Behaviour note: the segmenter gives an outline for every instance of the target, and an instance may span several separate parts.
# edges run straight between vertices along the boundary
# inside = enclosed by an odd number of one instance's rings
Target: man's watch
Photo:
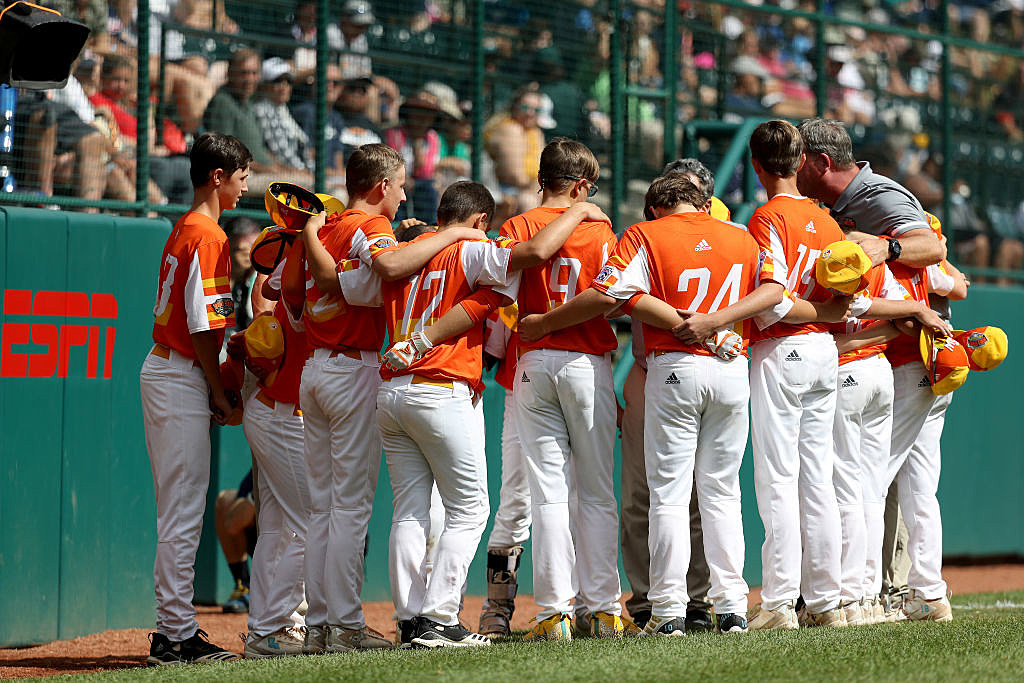
[[[886,258],[886,262],[891,262],[899,259],[902,251],[902,247],[898,239],[888,238],[888,257]]]

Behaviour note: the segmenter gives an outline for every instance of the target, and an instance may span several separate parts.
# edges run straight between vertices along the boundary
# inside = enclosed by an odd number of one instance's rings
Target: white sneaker
[[[246,659],[258,659],[300,655],[304,654],[305,634],[290,627],[284,627],[266,636],[260,636],[250,633],[245,642],[243,653]]]
[[[862,601],[853,601],[841,604],[840,609],[843,613],[847,626],[858,626],[868,624],[869,622],[862,606]]]
[[[837,608],[814,614],[810,613],[808,610],[804,610],[799,622],[800,626],[809,628],[820,627],[843,627],[848,626],[842,608]]]
[[[913,621],[924,621],[947,622],[952,621],[953,617],[948,597],[944,596],[934,599],[928,600],[918,596],[917,591],[911,589],[909,597],[903,603],[903,611],[907,619]]]
[[[907,617],[903,609],[903,604],[905,599],[897,595],[898,596],[887,596],[883,605],[884,611],[884,621],[887,623],[894,623],[906,621]]]
[[[774,630],[779,629],[794,630],[799,628],[794,603],[786,603],[773,610],[769,610],[762,608],[748,621],[748,630]]]

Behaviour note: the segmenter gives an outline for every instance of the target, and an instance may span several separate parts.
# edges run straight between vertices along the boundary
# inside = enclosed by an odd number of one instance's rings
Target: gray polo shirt
[[[867,162],[857,162],[861,169],[829,210],[844,232],[855,230],[869,234],[897,237],[911,230],[929,227],[923,208],[914,195],[900,184],[884,176],[874,173]]]
[[[869,234],[897,237],[915,229],[929,229],[929,223],[921,205],[911,192],[898,183],[884,176],[874,173],[867,162],[858,162],[860,170],[831,208],[831,214],[845,233],[855,230]],[[929,306],[947,320],[951,316],[948,298],[933,293],[929,295]]]

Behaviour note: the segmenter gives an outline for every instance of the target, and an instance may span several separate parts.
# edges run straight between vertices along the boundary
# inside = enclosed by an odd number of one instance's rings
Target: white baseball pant
[[[454,382],[452,387],[412,383],[414,376],[406,375],[384,382],[377,393],[377,416],[393,491],[394,509],[390,540],[390,579],[397,620],[405,620],[421,615],[445,625],[456,625],[466,577],[489,515],[487,488],[484,421],[481,400],[474,403],[472,392],[464,382]],[[431,491],[435,482],[445,508],[444,527],[437,544],[429,577],[426,570],[426,550],[430,521]]]
[[[685,617],[688,600],[686,579],[690,561],[690,497],[695,482],[705,538],[705,552],[711,576],[711,589],[708,594],[717,614],[746,613],[748,586],[742,578],[744,551],[739,472],[747,437],[749,389],[746,357],[739,357],[729,362],[713,357],[678,352],[648,356],[644,434],[645,460],[650,497],[650,589],[648,593],[653,615]]]
[[[513,392],[506,390],[504,401],[504,412],[502,430],[502,441],[501,486],[499,496],[499,505],[495,515],[494,522],[488,542],[488,549],[501,549],[523,544],[530,536],[531,514],[530,492],[525,459],[516,425]]]
[[[836,403],[837,351],[832,336],[824,333],[810,333],[758,341],[750,349],[752,371],[750,376],[753,455],[757,501],[766,536],[762,551],[762,607],[770,610],[803,597],[811,614],[816,614],[840,606],[841,527],[833,480],[833,459],[832,430]]]
[[[359,360],[340,354],[331,358],[329,349],[317,349],[304,366],[300,388],[300,401],[303,411],[306,462],[309,476],[311,515],[307,530],[306,561],[307,624],[312,626],[337,625],[352,629],[365,626],[360,596],[363,582],[363,564],[365,540],[381,459],[381,446],[378,431],[372,428],[376,413],[374,399],[380,380],[377,353],[363,351]]]
[[[245,435],[259,466],[258,486],[260,494],[258,525],[259,534],[252,562],[249,620],[249,632],[261,637],[294,624],[293,614],[304,598],[304,565],[306,534],[311,508],[304,444],[303,417],[294,415],[296,404],[277,402],[272,409],[254,396],[246,403],[243,421]]]
[[[140,385],[146,444],[153,473],[157,512],[157,546],[154,567],[154,583],[157,602],[157,632],[174,641],[182,641],[194,635],[198,629],[192,602],[195,558],[200,538],[210,471],[210,427],[209,388],[202,370],[189,359],[171,350],[168,360],[149,353],[140,370]]]
[[[880,590],[884,514],[892,421],[893,387],[891,366],[882,354],[856,360],[839,366],[836,406],[833,434],[835,453],[833,476],[842,527],[841,600],[847,602],[877,595]]]
[[[912,561],[907,585],[928,600],[946,596],[947,586],[941,575],[942,559],[942,528],[940,510],[936,495],[941,467],[940,441],[946,410],[951,403],[952,394],[940,396],[933,394],[923,362],[915,361],[893,369],[894,387],[893,420],[889,478],[896,477],[900,506],[908,533],[907,553]]]
[[[583,605],[590,612],[621,613],[617,546],[618,524],[617,505],[613,489],[613,456],[616,416],[611,367],[608,357],[571,351],[539,349],[529,351],[519,358],[513,395],[516,421],[526,459],[532,505],[534,597],[540,609],[537,620],[573,611],[574,568]],[[570,489],[578,496],[578,512],[570,509]],[[575,514],[576,542],[574,546],[570,515]]]

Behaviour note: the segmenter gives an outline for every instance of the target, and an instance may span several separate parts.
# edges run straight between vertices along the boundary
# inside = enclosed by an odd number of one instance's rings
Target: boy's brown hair
[[[368,194],[376,184],[385,178],[393,179],[398,170],[404,166],[404,161],[397,151],[387,145],[374,143],[363,145],[353,152],[346,165],[346,187],[351,198],[362,197]]]
[[[495,214],[495,202],[489,190],[481,183],[470,181],[458,181],[449,186],[441,196],[438,208],[436,213],[439,226],[446,226],[452,223],[461,222],[466,220],[475,213],[484,213],[489,221]]]
[[[799,130],[792,124],[783,120],[773,120],[760,124],[753,132],[750,139],[749,146],[752,158],[758,161],[766,173],[779,177],[790,177],[795,175],[799,169],[804,148]]]
[[[645,196],[645,215],[650,221],[654,218],[653,209],[671,209],[681,204],[688,204],[699,210],[706,204],[703,190],[695,185],[685,173],[673,172],[653,180]]]
[[[253,160],[249,149],[236,137],[215,132],[202,133],[195,141],[189,153],[190,163],[190,177],[194,188],[203,187],[210,179],[212,173],[220,167],[229,178],[238,170],[247,168]]]
[[[541,154],[538,173],[542,188],[558,193],[564,192],[580,178],[595,184],[599,176],[600,168],[596,158],[589,148],[577,141],[558,136],[546,145]]]

